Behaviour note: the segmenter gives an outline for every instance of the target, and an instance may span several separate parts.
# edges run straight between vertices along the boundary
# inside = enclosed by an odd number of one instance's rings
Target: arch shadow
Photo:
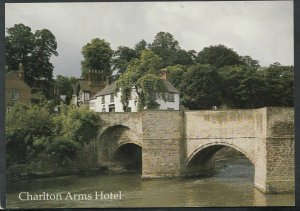
[[[132,143],[121,143],[113,154],[111,160],[116,163],[117,163],[127,170],[133,170],[136,172],[141,172],[142,170],[142,147],[139,145]]]
[[[98,161],[98,163],[105,162],[112,162],[116,153],[116,151],[120,148],[124,148],[121,146],[128,144],[134,144],[140,147],[142,147],[141,141],[134,131],[132,131],[129,127],[122,125],[115,125],[105,128],[103,131],[98,137],[97,141]]]
[[[195,177],[202,176],[200,177],[210,176],[214,174],[215,164],[214,155],[220,150],[225,147],[228,147],[233,149],[245,156],[253,165],[255,168],[255,163],[253,158],[243,150],[236,146],[231,144],[225,143],[210,143],[208,144],[202,145],[202,146],[198,148],[190,155],[185,164],[184,172],[184,176],[187,177]]]

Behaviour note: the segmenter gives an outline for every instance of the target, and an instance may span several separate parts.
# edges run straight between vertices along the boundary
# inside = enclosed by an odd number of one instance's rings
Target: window
[[[112,93],[110,96],[110,102],[113,103],[114,101],[114,95]]]
[[[115,112],[115,105],[113,104],[111,105],[109,105],[109,112]]]
[[[174,102],[174,94],[172,93],[167,93],[167,101],[170,102]]]
[[[102,101],[101,99],[103,105],[104,103],[105,105],[105,96],[102,96]]]
[[[18,100],[19,98],[19,91],[17,90],[12,90],[11,92],[10,90],[11,100]]]
[[[12,110],[11,109],[9,106],[7,109],[7,113],[8,113]]]
[[[89,99],[89,92],[84,92],[84,101],[88,101]]]
[[[106,112],[105,108],[102,108],[102,112]]]

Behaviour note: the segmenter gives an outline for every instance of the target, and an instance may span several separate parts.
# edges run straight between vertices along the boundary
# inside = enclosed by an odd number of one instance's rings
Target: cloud
[[[253,58],[259,60],[262,65],[266,66],[275,62],[279,62],[285,65],[290,65],[294,64],[293,57],[293,5],[292,1],[241,2],[234,2],[122,2],[115,3],[111,2],[87,3],[38,3],[6,4],[6,27],[10,27],[19,22],[31,27],[33,31],[38,29],[47,28],[56,36],[59,56],[51,59],[54,65],[54,75],[80,76],[80,63],[82,59],[81,50],[83,46],[93,38],[98,37],[111,43],[111,47],[115,49],[121,45],[132,47],[143,38],[148,42],[152,42],[156,34],[160,31],[170,32],[179,42],[182,48],[188,50],[194,49],[198,52],[211,45],[222,44],[233,49],[241,55],[249,55]]]

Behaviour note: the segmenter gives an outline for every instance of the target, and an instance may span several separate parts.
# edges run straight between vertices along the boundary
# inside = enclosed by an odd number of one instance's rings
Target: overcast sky
[[[55,36],[57,40],[59,56],[51,58],[54,68],[54,75],[80,76],[80,62],[83,58],[81,52],[82,47],[92,39],[98,37],[109,42],[113,50],[122,45],[132,47],[143,38],[150,44],[158,32],[162,31],[171,33],[183,49],[200,51],[205,47],[212,45],[223,44],[235,51],[240,55],[248,55],[259,61],[262,66],[267,66],[275,62],[279,62],[284,65],[293,65],[294,61],[293,48],[293,3],[289,1],[268,1],[264,2],[155,2],[91,3],[38,3],[6,4],[6,10],[5,21],[6,27],[11,27],[15,24],[22,23],[30,27],[33,31],[45,28],[50,30]]]

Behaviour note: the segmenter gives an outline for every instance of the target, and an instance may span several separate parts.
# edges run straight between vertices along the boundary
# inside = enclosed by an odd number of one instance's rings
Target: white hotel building
[[[104,89],[99,92],[89,101],[89,105],[90,109],[99,112],[124,112],[122,103],[121,102],[121,92],[114,93],[116,86],[116,82],[107,85]],[[156,94],[156,102],[160,105],[158,110],[179,110],[180,92],[168,81],[164,79],[164,83],[166,88],[166,101],[164,101],[160,95]],[[137,112],[138,98],[137,94],[133,88],[132,90],[131,97],[129,101],[128,108],[128,112]]]

